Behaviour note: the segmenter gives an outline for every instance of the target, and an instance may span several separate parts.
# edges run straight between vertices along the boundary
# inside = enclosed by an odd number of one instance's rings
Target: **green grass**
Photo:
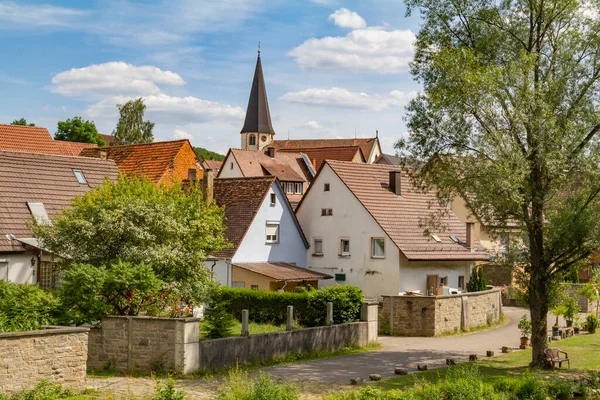
[[[530,370],[528,365],[531,360],[531,349],[524,350],[500,355],[496,357],[482,359],[477,362],[481,376],[484,382],[494,383],[502,378],[511,377],[518,377],[527,372],[540,376],[558,376],[576,374],[586,371],[600,369],[600,333],[592,335],[583,334],[560,341],[551,343],[549,347],[557,347],[564,351],[568,352],[571,363],[571,370],[567,369],[564,363],[562,370],[557,368],[555,372],[547,370]],[[418,382],[424,380],[431,383],[436,383],[444,379],[448,372],[448,368],[437,369],[389,379],[372,384],[374,386],[386,390],[398,389],[403,390],[413,387]]]

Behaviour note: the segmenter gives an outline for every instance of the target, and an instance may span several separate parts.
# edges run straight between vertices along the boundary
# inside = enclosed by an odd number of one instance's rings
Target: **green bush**
[[[187,398],[184,390],[176,390],[173,379],[169,379],[164,383],[158,382],[155,388],[155,393],[152,400],[186,400]]]
[[[256,379],[249,377],[248,373],[238,368],[230,370],[227,378],[223,384],[219,387],[218,394],[214,399],[225,400],[299,400],[299,389],[292,383],[283,383],[279,384],[273,381],[269,374],[261,371]]]
[[[574,386],[572,383],[565,380],[554,380],[546,383],[546,390],[548,397],[552,399],[563,400],[569,400],[574,398]]]
[[[25,331],[41,329],[44,325],[55,325],[60,312],[59,301],[50,293],[43,290],[36,285],[26,284],[17,284],[0,280],[0,332]]]
[[[229,313],[240,319],[242,309],[248,309],[250,320],[257,323],[272,323],[278,325],[286,323],[287,317],[287,306],[293,306],[296,320],[303,326],[309,327],[324,325],[326,318],[326,302],[333,302],[334,314],[334,323],[356,322],[360,316],[360,311],[363,300],[363,293],[359,288],[349,285],[342,286],[338,285],[325,288],[321,290],[307,290],[300,292],[290,292],[260,291],[245,289],[222,288],[214,295],[210,304],[224,304]]]
[[[467,292],[474,292],[483,291],[487,289],[487,285],[486,280],[483,273],[483,267],[479,266],[476,266],[472,268],[469,280],[467,284]]]
[[[63,389],[61,385],[44,380],[38,383],[35,388],[29,391],[24,391],[10,396],[2,395],[0,392],[0,400],[57,400],[70,398],[73,394],[69,389]]]
[[[231,330],[235,324],[235,319],[226,309],[223,303],[213,305],[213,307],[206,310],[204,321],[201,326],[203,337],[208,339],[212,339],[228,337],[232,334]]]
[[[590,313],[592,314],[589,314],[586,320],[586,327],[588,332],[592,334],[594,334],[596,331],[598,327],[599,322],[597,317],[594,313]]]

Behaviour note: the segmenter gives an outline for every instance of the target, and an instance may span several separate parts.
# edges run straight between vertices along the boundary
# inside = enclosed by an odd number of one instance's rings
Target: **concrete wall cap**
[[[193,322],[199,322],[202,320],[199,318],[189,317],[173,318],[165,317],[143,316],[118,316],[110,315],[102,318],[103,320],[108,319],[123,319],[128,320],[126,319],[139,320],[147,320],[168,321],[172,321]]]
[[[0,333],[0,339],[12,339],[24,337],[29,337],[42,336],[62,334],[70,334],[85,333],[89,332],[89,328],[73,327],[66,327],[50,326],[45,329],[30,331],[26,331],[8,332]]]
[[[404,295],[383,295],[382,298],[399,298],[422,299],[442,299],[453,298],[477,296],[483,295],[500,292],[501,288],[488,289],[490,290],[474,292],[466,292],[458,294],[445,295],[437,296],[410,296]]]

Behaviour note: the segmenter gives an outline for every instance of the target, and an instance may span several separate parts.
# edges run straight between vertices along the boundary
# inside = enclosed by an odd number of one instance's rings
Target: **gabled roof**
[[[5,150],[26,152],[52,154],[57,154],[77,156],[82,149],[87,148],[97,148],[98,146],[94,144],[54,140],[46,128],[39,127],[12,125],[0,124],[0,150]]]
[[[376,164],[400,165],[402,165],[404,161],[404,159],[400,157],[394,155],[384,154],[382,153],[375,161]]]
[[[50,218],[61,212],[64,207],[68,206],[73,198],[84,193],[101,184],[107,179],[116,180],[119,172],[113,161],[79,157],[6,151],[0,151],[0,251],[23,251],[21,244],[15,240],[11,241],[6,238],[6,234],[12,234],[19,238],[31,238],[32,234],[27,227],[32,218],[26,202],[42,202]],[[79,184],[72,169],[82,170],[88,184]]]
[[[326,148],[337,147],[360,147],[367,161],[372,152],[374,147],[378,145],[378,138],[356,138],[354,139],[318,139],[296,140],[273,140],[270,145],[276,148],[276,150],[287,149],[299,149],[302,153],[306,149]]]
[[[275,133],[271,123],[270,113],[268,104],[266,87],[263,75],[260,54],[259,52],[256,65],[254,77],[249,98],[244,125],[240,133],[249,133],[253,132],[260,133]]]
[[[99,134],[101,133],[97,134],[104,139],[106,146],[111,146],[116,144],[116,137],[110,134]]]
[[[312,162],[314,159],[317,171],[326,160],[346,161],[351,162],[358,158],[360,162],[365,163],[366,159],[360,147],[358,146],[349,146],[347,147],[335,147],[321,148],[289,149],[287,148],[278,150],[281,152],[293,152],[306,154],[306,155]]]
[[[264,263],[235,263],[234,266],[262,275],[271,278],[277,282],[297,282],[309,280],[317,280],[332,279],[333,276],[305,268],[299,267],[293,264],[280,262],[266,262]]]
[[[209,168],[217,173],[219,172],[222,166],[223,162],[224,161],[212,160],[203,160],[202,162],[203,168],[205,164],[208,168]]]
[[[143,144],[112,146],[101,149],[107,152],[107,158],[114,161],[117,165],[120,171],[128,175],[133,174],[146,177],[149,180],[158,184],[173,167],[177,156],[184,146],[191,146],[190,142],[186,139],[181,140],[158,142]],[[84,149],[79,155],[86,157],[98,157],[99,149]]]
[[[282,181],[299,182],[310,182],[313,176],[303,156],[299,153],[279,152],[275,151],[275,156],[273,159],[264,153],[259,151],[235,149],[230,149],[226,159],[230,155],[234,157],[242,172],[245,177],[274,176],[278,178]]]
[[[435,193],[431,191],[423,193],[415,188],[406,173],[401,175],[401,197],[389,191],[389,172],[394,171],[402,171],[401,167],[385,165],[352,163],[335,161],[327,161],[320,171],[329,166],[391,239],[409,261],[465,261],[488,260],[489,257],[479,245],[473,251],[466,247],[466,227],[452,211],[440,205]],[[432,237],[424,235],[426,219],[438,212],[440,225],[445,229],[431,231],[442,240],[438,244]],[[449,236],[456,236],[462,243],[454,243]],[[302,201],[297,209],[302,207]]]

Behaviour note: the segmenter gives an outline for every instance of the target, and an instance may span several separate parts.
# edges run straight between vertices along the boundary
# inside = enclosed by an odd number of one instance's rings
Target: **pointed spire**
[[[250,95],[244,124],[241,133],[248,133],[252,132],[263,133],[268,133],[275,134],[271,121],[267,97],[266,86],[264,80],[260,55],[260,44],[259,42],[258,56]]]

